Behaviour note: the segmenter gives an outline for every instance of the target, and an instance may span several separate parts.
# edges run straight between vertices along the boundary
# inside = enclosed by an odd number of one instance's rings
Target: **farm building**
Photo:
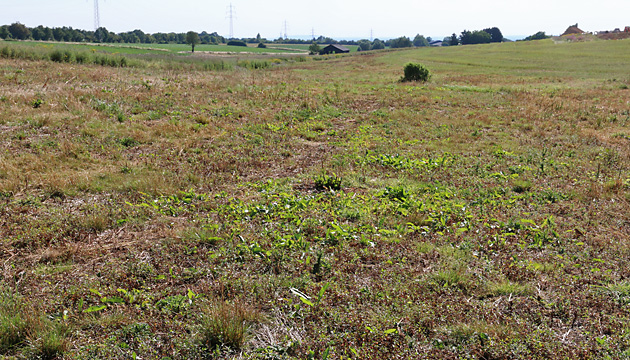
[[[569,35],[584,34],[584,31],[578,28],[578,24],[576,24],[567,28],[567,30],[561,35]]]
[[[429,42],[430,46],[434,46],[439,47],[443,46],[443,41],[439,40],[435,40],[433,41]]]
[[[343,46],[334,44],[332,44],[325,47],[321,50],[320,54],[324,55],[328,54],[349,53],[350,51],[349,49]]]

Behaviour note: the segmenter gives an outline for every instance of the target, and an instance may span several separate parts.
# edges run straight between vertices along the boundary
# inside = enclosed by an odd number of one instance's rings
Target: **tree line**
[[[100,27],[95,31],[76,29],[69,27],[60,27],[52,28],[41,25],[31,28],[17,22],[10,25],[0,26],[0,39],[31,40],[69,42],[112,43],[138,43],[149,44],[153,43],[162,44],[173,43],[184,44],[189,43],[187,39],[188,33],[145,33],[141,30],[118,33],[111,32],[104,27]],[[323,36],[310,40],[278,38],[274,40],[269,40],[258,35],[251,38],[229,39],[220,35],[216,32],[210,33],[204,31],[198,34],[200,44],[224,44],[230,40],[253,44],[268,43],[301,44],[310,44],[314,41],[321,44],[357,45],[357,41],[337,40]]]
[[[114,43],[140,43],[149,44],[153,43],[162,44],[172,43],[183,44],[191,44],[190,33],[156,33],[152,34],[144,33],[141,29],[117,34],[101,27],[94,31],[75,29],[71,27],[61,27],[53,28],[42,26],[31,28],[17,22],[10,25],[0,26],[0,39],[34,40],[49,41],[73,42]],[[352,40],[336,40],[329,37],[322,36],[309,40],[280,38],[269,40],[258,35],[251,38],[227,39],[216,32],[210,33],[204,31],[198,34],[198,40],[193,41],[197,44],[224,44],[230,40],[256,44],[267,43],[298,44],[325,44],[358,45],[360,51],[376,50],[388,47],[393,48],[418,47],[430,46],[434,39],[417,34],[412,41],[409,37],[404,36],[384,41],[379,39],[370,40],[364,39],[356,41]],[[454,34],[441,40],[441,46],[465,45],[501,42],[506,40],[497,26],[480,30],[469,31],[464,29],[459,36]],[[548,37],[544,32],[538,32],[524,40],[536,40]]]
[[[142,43],[146,44],[155,43],[161,44],[174,43],[185,44],[187,33],[161,33],[149,34],[145,33],[141,30],[136,30],[117,34],[108,30],[103,26],[94,31],[75,29],[71,27],[62,27],[54,28],[46,27],[41,25],[33,28],[30,28],[18,22],[13,24],[0,26],[0,39],[33,40],[49,41],[70,42],[114,43]],[[214,44],[225,43],[226,39],[215,32],[213,33],[208,33],[204,31],[198,34],[201,44]]]

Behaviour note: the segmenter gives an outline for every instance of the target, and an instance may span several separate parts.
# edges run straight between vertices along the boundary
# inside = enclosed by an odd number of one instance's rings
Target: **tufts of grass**
[[[247,307],[239,303],[215,302],[202,311],[199,327],[199,341],[202,347],[209,351],[213,351],[218,348],[227,348],[234,351],[240,350],[244,345],[248,337],[248,327],[254,323],[260,322],[261,316],[258,312]]]
[[[619,282],[612,283],[605,286],[601,286],[597,287],[598,292],[605,294],[609,296],[619,303],[626,304],[630,303],[630,282],[626,281],[621,281]]]
[[[41,330],[37,332],[36,336],[29,341],[30,345],[27,351],[31,357],[39,359],[48,360],[59,359],[68,350],[70,343],[69,338],[69,328],[65,324],[59,323],[46,322]]]
[[[66,352],[69,346],[69,329],[65,324],[52,321],[46,318],[39,317],[35,314],[30,313],[25,304],[22,297],[3,286],[0,290],[0,355],[10,354],[20,348],[26,348],[24,353],[35,359],[58,359]]]
[[[488,283],[487,288],[489,293],[494,296],[502,296],[506,295],[523,296],[530,295],[532,292],[531,287],[526,284],[515,283],[507,280],[502,280]]]
[[[524,193],[530,191],[532,187],[532,183],[529,181],[519,180],[515,180],[513,183],[512,190],[517,193]]]
[[[213,227],[201,227],[197,228],[195,227],[193,228],[189,228],[180,232],[179,235],[185,242],[189,242],[201,245],[214,246],[218,244],[224,240],[221,237],[217,236],[217,230]]]
[[[10,290],[5,288],[0,288],[0,354],[6,354],[15,348],[24,345],[28,339],[29,331],[29,323],[26,315],[21,308],[21,301],[20,297]]]

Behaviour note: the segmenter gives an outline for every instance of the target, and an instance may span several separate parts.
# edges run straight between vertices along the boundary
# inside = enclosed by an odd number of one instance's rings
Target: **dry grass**
[[[6,353],[21,358],[46,348],[70,358],[192,358],[196,357],[289,358],[323,357],[404,358],[623,358],[630,347],[627,334],[627,298],[630,179],[628,71],[618,59],[628,57],[628,48],[622,41],[556,45],[546,42],[381,52],[295,63],[286,62],[261,70],[200,71],[173,62],[133,69],[0,59],[0,279],[40,323]],[[429,84],[398,83],[404,63],[425,63],[433,75]],[[16,330],[32,317],[2,319]],[[323,174],[342,180],[322,187]]]

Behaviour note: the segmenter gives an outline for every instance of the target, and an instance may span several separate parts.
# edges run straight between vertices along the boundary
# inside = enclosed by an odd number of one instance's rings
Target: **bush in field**
[[[401,80],[402,82],[415,81],[425,82],[429,80],[431,75],[428,69],[424,66],[420,64],[414,63],[409,63],[404,66],[404,75]]]
[[[257,46],[259,48],[267,48],[267,47],[264,43],[260,42]]]
[[[232,40],[227,43],[228,46],[238,46],[247,47],[247,44],[245,42],[238,40]]]
[[[50,54],[50,60],[51,60],[55,62],[63,62],[63,53],[57,49]]]
[[[320,47],[317,43],[313,42],[309,47],[309,55],[315,55],[320,53],[321,49]]]
[[[80,64],[87,63],[89,60],[89,55],[85,53],[81,52],[75,54],[75,62]]]

